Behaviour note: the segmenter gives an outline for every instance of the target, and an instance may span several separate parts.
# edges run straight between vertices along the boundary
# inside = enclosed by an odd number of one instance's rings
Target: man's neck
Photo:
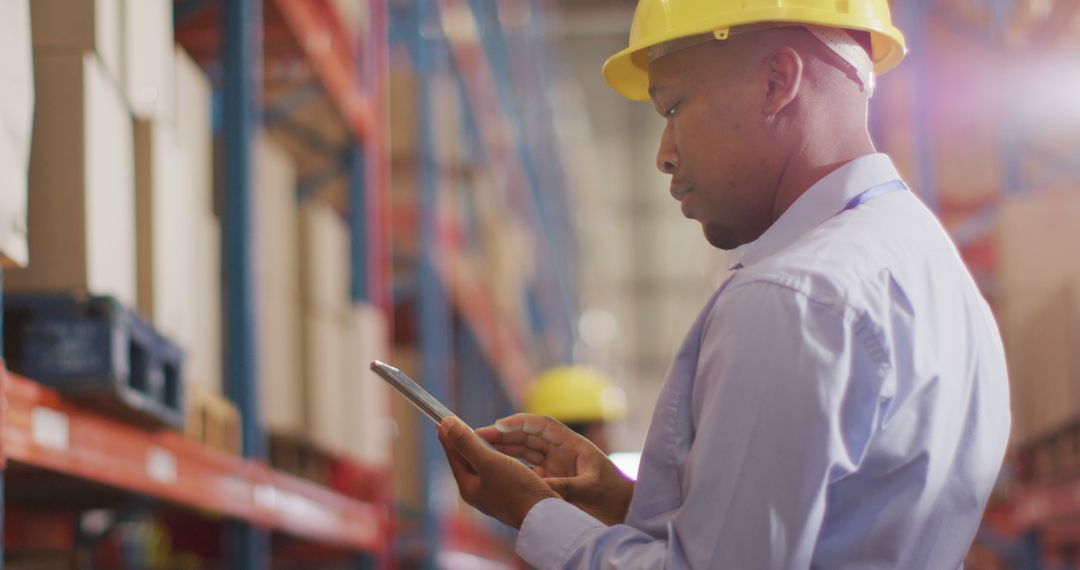
[[[808,142],[801,145],[800,150],[793,153],[783,168],[773,203],[772,222],[780,218],[795,201],[821,179],[854,159],[877,152],[864,128],[854,136],[840,137],[841,143],[824,138],[813,138],[818,141],[826,139],[827,143],[814,145]]]

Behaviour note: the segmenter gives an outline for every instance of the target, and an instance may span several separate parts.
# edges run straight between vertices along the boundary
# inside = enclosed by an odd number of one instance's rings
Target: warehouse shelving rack
[[[230,569],[268,569],[271,531],[318,546],[352,553],[357,568],[371,568],[384,558],[392,533],[387,505],[378,502],[364,502],[267,467],[263,432],[257,414],[251,239],[251,139],[262,122],[278,121],[293,128],[310,146],[330,148],[340,160],[326,170],[301,181],[299,192],[312,190],[345,177],[342,210],[352,230],[352,295],[354,302],[367,301],[389,310],[389,262],[385,196],[388,172],[384,125],[387,69],[387,14],[385,2],[371,2],[370,34],[359,45],[343,35],[341,21],[327,0],[177,0],[173,7],[178,39],[215,78],[225,168],[222,201],[226,390],[242,413],[243,458],[219,452],[170,432],[152,432],[124,424],[88,409],[35,382],[0,368],[0,457],[5,471],[0,481],[0,497],[53,508],[117,507],[137,496],[224,520],[223,563]],[[263,112],[262,67],[265,52],[267,62],[289,57],[314,71],[313,76]],[[349,132],[343,141],[324,141],[315,129],[291,118],[295,110],[311,104],[329,105]]]
[[[433,394],[448,401],[466,420],[481,426],[519,407],[534,371],[551,363],[571,360],[578,309],[574,291],[577,260],[563,168],[557,155],[551,105],[545,83],[552,76],[544,32],[545,3],[526,0],[402,0],[391,2],[391,49],[398,55],[390,60],[415,76],[415,99],[393,102],[415,110],[414,156],[406,168],[416,168],[418,213],[394,216],[399,220],[416,219],[421,235],[415,259],[395,254],[396,263],[410,266],[402,283],[395,282],[395,306],[414,305],[421,381]],[[460,183],[440,164],[433,125],[440,119],[431,99],[448,86],[434,79],[449,74],[453,79],[447,98],[461,102],[458,145],[464,149],[466,168],[487,169],[511,211],[536,241],[537,278],[526,290],[529,317],[523,327],[515,326],[492,300],[492,286],[467,263],[461,242],[450,237],[476,233],[469,227],[455,227],[442,210],[447,185]],[[421,439],[425,507],[416,543],[422,545],[425,566],[434,568],[439,551],[454,548],[454,539],[440,532],[449,516],[450,526],[475,528],[453,512],[440,512],[448,471],[433,429],[424,429]],[[505,541],[498,527],[488,527],[492,537]]]

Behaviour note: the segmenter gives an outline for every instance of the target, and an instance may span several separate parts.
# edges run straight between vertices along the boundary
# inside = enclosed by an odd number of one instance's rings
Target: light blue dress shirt
[[[517,552],[538,568],[846,569],[851,568],[955,569],[963,563],[1003,459],[1010,423],[1006,367],[996,322],[946,233],[926,207],[908,190],[864,193],[900,179],[888,156],[877,154],[856,159],[825,177],[802,195],[745,253],[735,271],[708,302],[685,338],[661,390],[645,443],[636,486],[625,524],[608,527],[562,500],[543,500],[529,512],[518,535]]]

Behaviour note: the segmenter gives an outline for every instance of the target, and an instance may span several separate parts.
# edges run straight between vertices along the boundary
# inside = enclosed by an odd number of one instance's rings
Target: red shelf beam
[[[1011,523],[1015,529],[1022,530],[1036,527],[1080,521],[1080,481],[1072,480],[1063,482],[1028,486],[1016,491],[1011,500],[1012,512]]]
[[[384,506],[357,501],[314,484],[270,469],[264,464],[214,450],[168,430],[150,431],[113,420],[68,400],[46,387],[0,368],[0,401],[3,459],[162,499],[176,504],[247,521],[330,546],[373,551],[383,548],[387,530],[388,511]],[[8,493],[17,494],[17,488],[8,488]]]
[[[362,90],[362,85],[351,55],[353,49],[341,27],[331,5],[325,0],[318,1],[302,0],[275,0],[275,4],[307,57],[320,81],[353,133],[362,142],[379,142],[377,122],[370,102]]]

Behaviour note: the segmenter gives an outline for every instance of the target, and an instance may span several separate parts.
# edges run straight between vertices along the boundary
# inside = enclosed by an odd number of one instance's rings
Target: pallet
[[[1066,425],[1053,433],[1020,446],[1018,453],[1020,470],[1018,475],[1023,483],[1046,483],[1073,477],[1080,474],[1080,420]]]
[[[179,347],[159,334],[135,312],[109,297],[82,297],[66,294],[16,294],[4,296],[4,352],[10,369],[122,420],[150,428],[170,427],[181,428],[185,420],[182,378],[183,354]]]
[[[236,455],[240,454],[242,446],[241,420],[239,410],[230,400],[220,393],[208,387],[198,384],[192,384],[188,389],[187,416],[185,434],[188,438],[224,452]]]

